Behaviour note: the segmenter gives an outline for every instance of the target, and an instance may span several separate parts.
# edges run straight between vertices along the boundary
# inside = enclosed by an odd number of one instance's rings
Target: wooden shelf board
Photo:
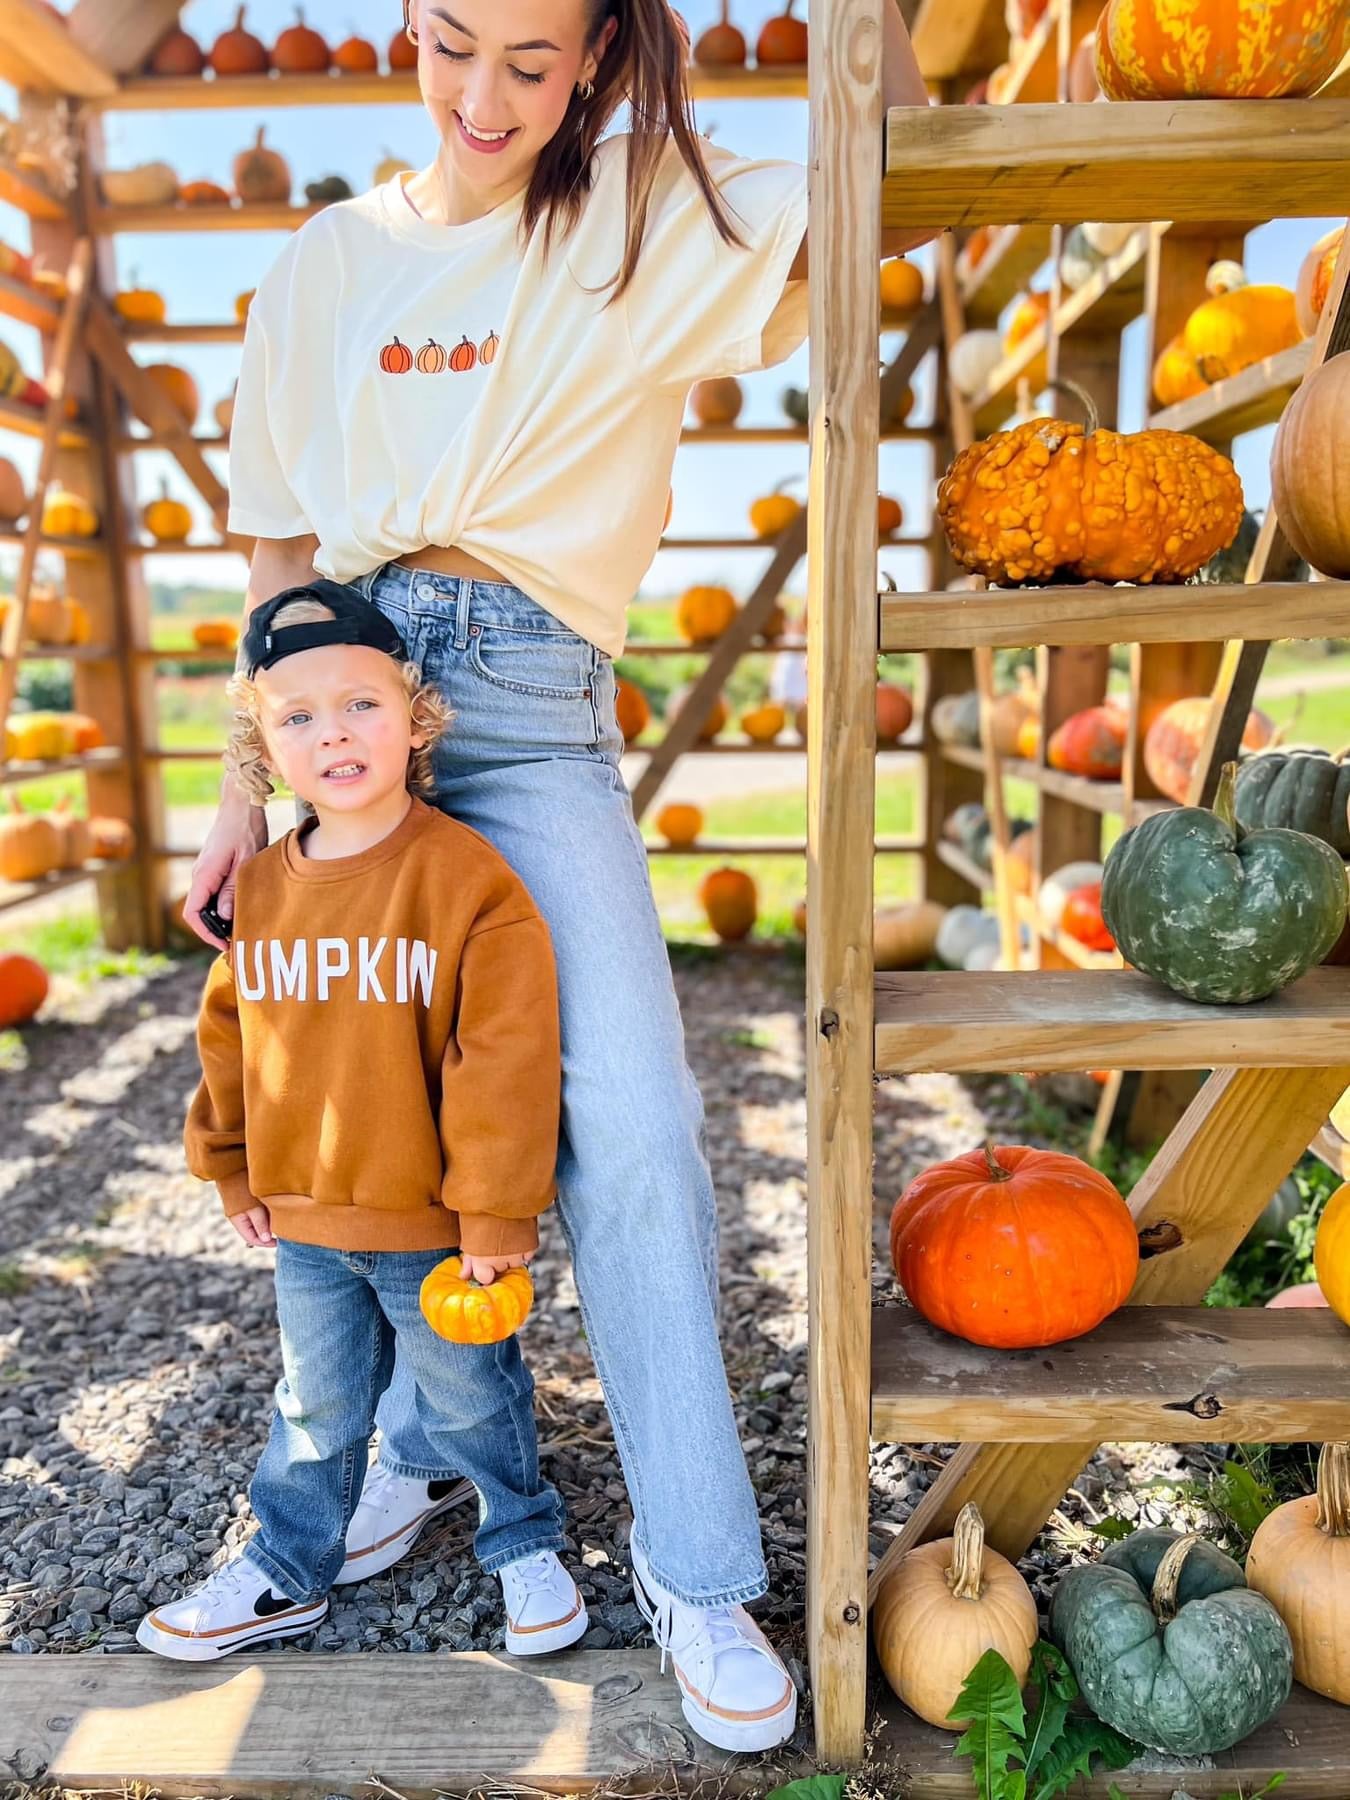
[[[293,231],[322,209],[321,205],[277,203],[254,203],[247,205],[186,206],[104,206],[93,210],[90,227],[95,234],[233,231]]]
[[[1279,104],[1261,100],[1135,102],[1130,104],[901,107],[888,110],[881,218],[887,227],[1078,221],[1212,220],[1235,193],[1259,195],[1261,217],[1321,217],[1343,211],[1345,202],[1345,144],[1350,136],[1350,102],[1338,99]]]
[[[686,642],[629,640],[621,654],[621,659],[632,656],[708,655],[716,648],[716,641],[691,644]],[[756,641],[744,651],[743,655],[765,655],[785,653],[804,653],[807,644],[803,638],[784,638],[771,643]]]
[[[887,1442],[1061,1442],[1138,1440],[1173,1443],[1212,1439],[1265,1442],[1342,1438],[1350,1432],[1350,1332],[1329,1309],[1308,1311],[1200,1307],[1126,1306],[1085,1336],[1046,1348],[1016,1351],[989,1350],[938,1330],[910,1308],[886,1308],[873,1313],[872,1436]]]
[[[109,863],[89,861],[78,869],[55,872],[37,881],[18,883],[0,881],[0,914],[50,896],[68,887],[92,879],[109,868]]]
[[[90,774],[104,772],[120,767],[123,761],[123,752],[117,747],[108,747],[79,755],[37,762],[12,760],[0,764],[0,786],[11,786],[70,772]]]
[[[687,426],[681,431],[681,442],[687,444],[716,444],[809,443],[809,434],[805,427],[789,425],[738,425],[713,427]],[[939,435],[933,426],[889,425],[880,429],[880,441],[931,441]]]
[[[258,76],[171,78],[140,77],[124,80],[116,93],[90,102],[90,111],[172,111],[235,108],[254,109],[322,105],[358,105],[421,104],[416,70],[370,74],[266,75]],[[786,65],[780,68],[706,68],[690,65],[689,84],[692,97],[728,99],[806,98],[807,78],[805,65]]]
[[[1329,1122],[1318,1133],[1310,1145],[1310,1151],[1329,1167],[1343,1181],[1350,1181],[1350,1145]]]
[[[1182,1761],[1151,1752],[1126,1769],[1076,1780],[1071,1791],[1075,1800],[1106,1800],[1113,1783],[1128,1800],[1172,1800],[1181,1792],[1195,1800],[1232,1800],[1235,1795],[1253,1796],[1263,1791],[1273,1776],[1284,1772],[1288,1782],[1279,1792],[1290,1800],[1343,1800],[1350,1791],[1350,1769],[1347,1765],[1345,1708],[1296,1684],[1287,1703],[1273,1718],[1232,1749],[1210,1757]],[[879,1679],[867,1717],[875,1723],[871,1749],[879,1766],[903,1770],[906,1800],[970,1800],[973,1792],[968,1763],[952,1758],[957,1735],[920,1722]]]
[[[933,82],[985,74],[1008,55],[1008,33],[1001,0],[922,0],[912,28],[915,53],[926,81]]]
[[[85,538],[44,536],[39,539],[39,551],[56,551],[66,557],[84,560],[95,560],[109,555],[109,546],[99,537]],[[13,526],[0,527],[0,545],[21,546],[25,536],[24,530]]]
[[[1145,278],[1150,232],[1146,226],[1136,231],[1122,249],[1098,268],[1091,278],[1061,303],[1054,316],[1056,333],[1061,338],[1077,335],[1113,335],[1123,330],[1145,310]]]
[[[990,327],[1009,302],[1028,285],[1032,277],[1050,255],[1052,247],[1052,226],[1045,221],[1023,225],[1013,224],[1005,226],[973,269],[966,267],[961,277],[961,294],[964,316],[968,327]]]
[[[43,433],[43,414],[40,409],[27,405],[14,398],[0,398],[0,428],[39,440]],[[59,446],[64,449],[87,448],[90,441],[86,429],[74,423],[65,423],[60,429],[58,438]]]
[[[13,206],[34,220],[57,222],[65,220],[68,215],[66,206],[53,192],[41,176],[32,171],[20,168],[8,162],[0,161],[0,201]]]
[[[795,837],[775,837],[732,839],[701,837],[689,846],[675,846],[651,839],[645,840],[645,848],[651,855],[700,856],[732,856],[787,855],[805,857],[807,849],[805,838]],[[913,854],[923,851],[924,845],[922,838],[906,836],[875,839],[873,847],[875,854]]]
[[[1022,779],[1051,795],[1103,814],[1120,814],[1123,809],[1123,789],[1118,781],[1101,781],[1051,768],[1018,757],[1003,757],[1001,761],[1004,776],[1009,779]],[[943,745],[941,751],[943,758],[957,766],[985,773],[985,759],[981,749],[959,745]]]
[[[7,274],[0,274],[0,314],[36,328],[45,333],[55,333],[59,322],[60,308],[55,301],[30,283]]]
[[[661,539],[658,548],[662,550],[755,550],[773,552],[778,548],[777,536],[761,538],[752,536],[726,537],[667,537]],[[926,535],[896,535],[878,540],[878,549],[915,548],[929,549],[931,539]]]
[[[1151,415],[1149,426],[1187,432],[1209,441],[1224,442],[1238,435],[1276,422],[1307,372],[1312,354],[1312,340],[1305,340],[1213,386],[1203,393]]]
[[[243,322],[215,321],[209,322],[178,324],[168,322],[161,324],[140,324],[126,323],[123,327],[123,336],[130,342],[163,343],[242,343],[245,329]]]
[[[879,595],[879,648],[884,653],[936,649],[1129,642],[1162,643],[1350,635],[1350,582],[1287,583],[1114,587],[1075,586]]]
[[[1240,1006],[1210,1006],[1188,1001],[1136,971],[920,972],[876,976],[875,1067],[881,1073],[1026,1071],[1045,1072],[1093,1068],[1324,1067],[1350,1057],[1350,969],[1318,968],[1271,999]]]
[[[167,439],[155,433],[126,434],[117,439],[116,446],[119,452],[131,452],[157,450],[167,447]],[[193,433],[193,442],[202,450],[213,449],[228,450],[229,442],[228,435],[221,433],[211,434]]]
[[[993,893],[994,887],[992,872],[984,869],[957,846],[944,840],[939,840],[936,846],[936,852],[940,861],[974,888],[981,893]]]
[[[115,647],[88,644],[73,646],[51,646],[39,645],[29,642],[22,646],[19,653],[19,661],[23,663],[53,660],[95,664],[113,662],[117,654]]]

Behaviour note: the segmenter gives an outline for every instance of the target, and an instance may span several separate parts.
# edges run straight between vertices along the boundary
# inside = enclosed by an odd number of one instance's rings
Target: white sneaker
[[[267,1640],[299,1636],[315,1628],[329,1612],[328,1597],[304,1606],[275,1591],[265,1573],[244,1555],[214,1571],[201,1586],[181,1599],[150,1611],[140,1622],[135,1637],[144,1648],[171,1659],[191,1662],[216,1660],[242,1648],[252,1647]]]
[[[345,1536],[346,1558],[335,1579],[338,1584],[359,1582],[388,1570],[406,1554],[427,1524],[441,1514],[475,1496],[474,1486],[467,1480],[446,1478],[428,1481],[392,1473],[378,1459],[367,1468],[362,1491]]]
[[[660,1650],[663,1673],[668,1655],[683,1695],[682,1714],[699,1736],[720,1749],[736,1752],[764,1751],[787,1741],[796,1727],[797,1691],[783,1664],[743,1606],[708,1608],[688,1606],[671,1595],[654,1579],[638,1543],[630,1538],[634,1596]]]
[[[588,1612],[576,1584],[553,1552],[546,1551],[512,1561],[499,1571],[507,1617],[505,1649],[516,1656],[540,1655],[568,1647],[578,1641],[588,1629]]]

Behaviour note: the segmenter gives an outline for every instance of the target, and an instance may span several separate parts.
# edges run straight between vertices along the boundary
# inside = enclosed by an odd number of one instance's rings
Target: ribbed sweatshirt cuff
[[[475,1256],[490,1257],[530,1253],[537,1249],[539,1241],[536,1217],[504,1218],[486,1214],[460,1212],[460,1247],[463,1252]]]
[[[247,1211],[259,1203],[250,1188],[248,1173],[246,1169],[218,1178],[216,1183],[225,1215],[230,1218]]]

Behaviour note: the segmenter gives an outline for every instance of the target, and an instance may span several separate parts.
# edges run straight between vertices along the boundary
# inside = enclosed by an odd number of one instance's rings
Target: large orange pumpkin
[[[1298,326],[1304,338],[1313,336],[1329,295],[1345,227],[1336,227],[1319,238],[1306,255],[1300,268],[1295,290],[1295,306]]]
[[[25,811],[16,793],[11,793],[8,812],[0,813],[0,879],[13,882],[27,882],[41,879],[59,866],[60,846],[57,832],[47,817]]]
[[[0,1029],[7,1029],[26,1023],[36,1014],[47,996],[49,983],[45,970],[34,959],[18,953],[0,952]]]
[[[891,1218],[891,1250],[897,1277],[911,1303],[929,1322],[971,1342],[1002,1349],[1023,1349],[1056,1344],[1090,1331],[1128,1299],[1138,1268],[1138,1241],[1130,1213],[1119,1192],[1105,1176],[1073,1156],[1026,1146],[989,1146],[925,1169],[898,1199]]]
[[[1350,42],[1350,12],[1342,0],[1108,0],[1098,31],[1097,77],[1103,90],[1111,100],[1176,100],[1190,98],[1273,98],[1309,95],[1333,73]]]
[[[699,897],[714,933],[723,941],[736,941],[746,938],[753,927],[757,916],[757,890],[753,879],[743,871],[727,866],[712,871],[704,879],[699,890]]]
[[[1143,756],[1146,771],[1160,793],[1179,803],[1184,803],[1206,732],[1212,701],[1210,696],[1195,696],[1177,700],[1165,708],[1148,727],[1144,740]],[[1269,742],[1274,730],[1272,720],[1254,709],[1249,715],[1242,739],[1242,748],[1251,751],[1259,749]]]
[[[622,677],[616,677],[616,719],[626,744],[634,742],[646,727],[650,719],[650,706],[644,691],[634,683]]]
[[[1085,709],[1069,717],[1052,733],[1047,746],[1047,760],[1050,767],[1094,779],[1112,779],[1120,776],[1128,726],[1127,717],[1118,707],[1100,705]]]
[[[1292,290],[1276,284],[1247,284],[1244,279],[1240,286],[1211,286],[1211,297],[1197,306],[1188,317],[1182,333],[1183,348],[1194,357],[1199,374],[1208,384],[1221,381],[1298,343],[1300,336]]]
[[[1288,404],[1280,420],[1271,457],[1272,495],[1281,526],[1293,547],[1316,570],[1333,579],[1350,579],[1350,356],[1341,353],[1310,372]]]

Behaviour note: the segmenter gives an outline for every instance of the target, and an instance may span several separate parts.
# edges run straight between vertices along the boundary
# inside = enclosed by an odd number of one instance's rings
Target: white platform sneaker
[[[330,1610],[327,1597],[308,1605],[301,1605],[275,1591],[265,1573],[243,1556],[215,1570],[203,1584],[183,1598],[154,1609],[141,1620],[135,1636],[143,1648],[177,1661],[211,1661],[270,1640],[297,1637],[317,1627]]]
[[[368,1467],[363,1487],[345,1537],[346,1558],[335,1579],[338,1585],[359,1582],[387,1571],[406,1554],[431,1520],[475,1497],[473,1483],[456,1477],[427,1481],[392,1473],[377,1460]]]
[[[572,1578],[553,1552],[547,1551],[518,1559],[498,1571],[503,1590],[507,1621],[505,1647],[510,1654],[521,1656],[539,1655],[567,1648],[584,1636],[589,1624],[586,1605]]]
[[[734,1752],[765,1751],[788,1740],[796,1727],[797,1693],[786,1668],[742,1605],[706,1609],[687,1605],[672,1596],[654,1579],[637,1541],[629,1539],[635,1602],[648,1623],[661,1654],[662,1673],[668,1657],[683,1695],[682,1714],[697,1734],[715,1747]]]

